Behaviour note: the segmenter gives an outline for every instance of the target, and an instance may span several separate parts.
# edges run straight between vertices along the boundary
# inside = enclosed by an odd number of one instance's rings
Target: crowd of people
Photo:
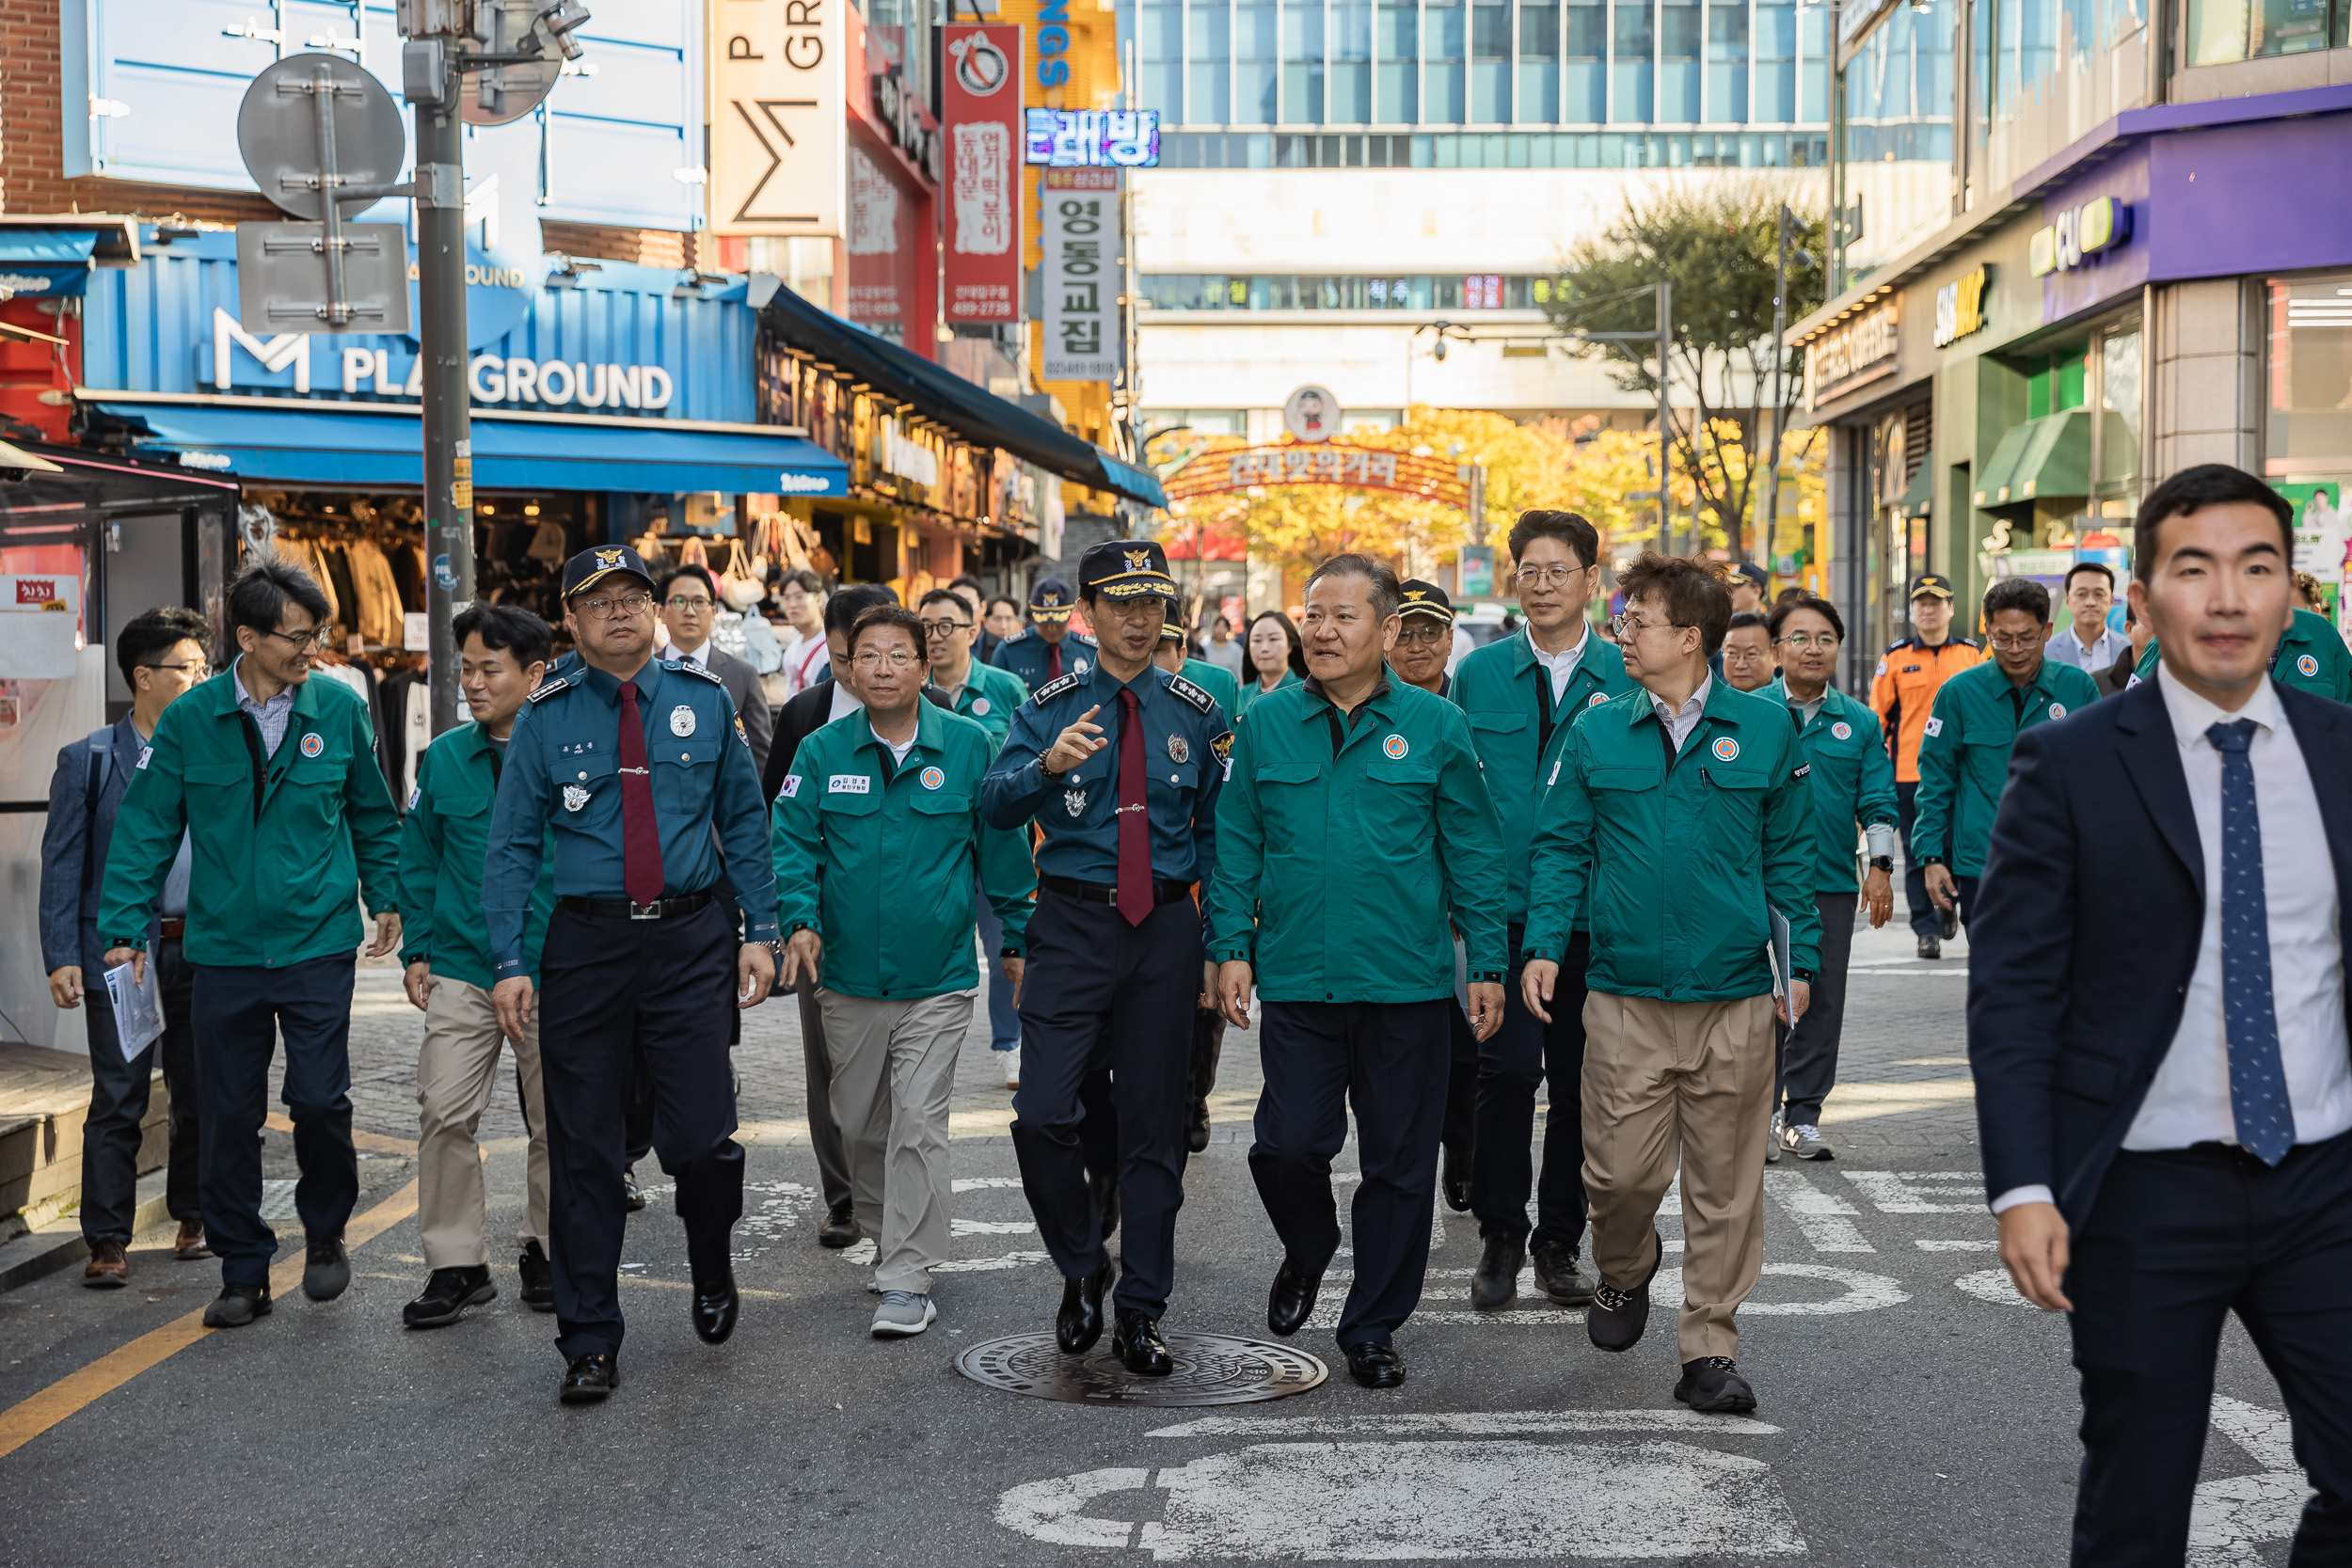
[[[1471,1307],[1507,1309],[1523,1271],[1610,1353],[1645,1338],[1664,1194],[1679,1180],[1683,1217],[1674,1397],[1703,1412],[1754,1410],[1736,1319],[1761,1269],[1765,1164],[1824,1159],[1852,932],[1892,919],[1898,844],[1919,958],[1969,928],[1972,1036],[2003,1255],[2029,1300],[2098,1302],[2101,1331],[2211,1362],[2219,1311],[2235,1303],[2285,1381],[2327,1529],[2347,1530],[2344,1433],[2306,1409],[2323,1329],[2272,1316],[2273,1291],[2334,1321],[2352,1231],[2314,1217],[2352,1174],[2341,941],[2319,841],[2352,856],[2328,748],[2352,744],[2352,656],[2323,616],[2295,605],[2287,506],[2251,475],[2208,466],[2159,485],[2141,509],[2125,630],[2112,629],[2113,571],[2086,561],[2062,587],[1999,578],[1961,636],[1949,579],[1923,573],[1865,700],[1834,685],[1848,627],[1836,605],[1741,568],[1648,554],[1619,565],[1602,635],[1602,539],[1574,513],[1524,512],[1506,541],[1520,626],[1464,657],[1449,594],[1353,553],[1314,569],[1297,618],[1271,610],[1193,648],[1160,546],[1110,540],[1015,607],[962,578],[902,606],[886,587],[785,582],[784,696],[709,641],[718,595],[701,567],[656,574],[627,546],[584,550],[564,572],[567,654],[527,610],[477,606],[456,624],[469,721],[434,741],[405,807],[389,799],[357,701],[307,676],[328,610],[300,570],[264,558],[227,595],[233,662],[210,676],[203,621],[175,609],[135,618],[117,641],[131,713],[60,754],[46,841],[41,925],[59,1006],[88,1005],[94,1039],[117,1027],[97,968],[153,964],[166,1025],[151,1057],[97,1049],[85,1217],[94,1287],[127,1279],[128,1185],[152,1065],[172,1089],[171,1201],[181,1256],[217,1255],[224,1285],[205,1322],[232,1328],[272,1310],[258,1151],[269,1063],[283,1038],[308,1297],[331,1300],[350,1279],[342,1234],[358,1193],[346,1090],[354,950],[399,955],[425,1028],[419,1059],[421,1228],[428,1277],[405,1322],[438,1327],[492,1297],[477,1128],[509,1046],[531,1136],[518,1261],[525,1305],[556,1315],[564,1402],[602,1401],[619,1383],[621,1232],[645,1151],[675,1180],[700,1337],[725,1341],[740,1312],[728,1247],[744,1189],[728,1055],[744,1010],[784,987],[798,997],[827,1246],[872,1240],[875,1337],[923,1334],[951,1232],[948,1121],[957,1056],[982,994],[1009,1087],[1022,1185],[1061,1283],[1057,1343],[1164,1376],[1178,1216],[1227,1030],[1255,1030],[1263,1077],[1248,1164],[1283,1258],[1268,1285],[1267,1329],[1287,1337],[1308,1323],[1342,1239],[1331,1164],[1355,1126],[1351,1276],[1335,1338],[1358,1384],[1399,1386],[1438,1197],[1479,1223]],[[2195,809],[2158,765],[2130,772],[2187,876],[2182,985],[2156,1007],[2140,1069],[2069,1001],[2128,982],[2137,959],[2088,975],[2051,955],[2113,947],[2116,908],[2070,869],[2106,832],[2122,865],[2164,855],[2081,815],[2105,754],[2088,737],[2179,732]],[[2075,1310],[2088,1442],[2083,1528],[2130,1534],[2134,1463],[2183,1465],[2184,1436],[2139,1426],[2193,1396],[2112,1359]],[[2191,1198],[2231,1239],[2202,1242],[2194,1305],[2129,1286],[2144,1212]]]

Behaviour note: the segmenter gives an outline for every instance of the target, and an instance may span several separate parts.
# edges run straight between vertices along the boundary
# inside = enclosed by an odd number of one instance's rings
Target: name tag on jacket
[[[869,794],[871,782],[869,776],[863,774],[837,774],[830,776],[828,783],[828,794]]]

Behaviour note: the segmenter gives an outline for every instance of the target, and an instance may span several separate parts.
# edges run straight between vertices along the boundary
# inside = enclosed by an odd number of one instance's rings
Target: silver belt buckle
[[[628,905],[628,919],[639,921],[662,919],[661,900],[658,900],[647,904],[639,904],[631,900]]]

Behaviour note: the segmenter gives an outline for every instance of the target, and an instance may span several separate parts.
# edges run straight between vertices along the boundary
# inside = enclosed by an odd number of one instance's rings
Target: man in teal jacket
[[[1186,1136],[1188,1153],[1200,1153],[1207,1148],[1210,1132],[1207,1098],[1214,1089],[1227,1022],[1205,992],[1194,1014],[1191,1061],[1190,1109]],[[1189,657],[1187,633],[1175,618],[1172,600],[1169,620],[1164,625],[1154,661],[1170,674],[1181,675],[1210,694],[1228,716],[1238,713],[1240,686],[1232,673],[1220,666]],[[1088,1105],[1090,1117],[1099,1102],[1106,1115],[1111,1114],[1107,1096],[1099,1096]]]
[[[1578,1307],[1590,1300],[1593,1281],[1577,1261],[1588,1208],[1581,1173],[1584,1157],[1576,1101],[1585,1042],[1581,991],[1589,947],[1581,913],[1577,916],[1562,971],[1567,990],[1548,1022],[1527,1010],[1519,996],[1530,892],[1527,856],[1538,803],[1571,720],[1586,709],[1633,689],[1617,648],[1590,631],[1585,612],[1597,581],[1598,534],[1587,520],[1570,512],[1533,511],[1522,514],[1508,537],[1525,630],[1464,657],[1448,696],[1464,710],[1502,825],[1508,872],[1509,965],[1502,1024],[1481,1049],[1477,1081],[1473,1162],[1467,1184],[1486,1248],[1471,1281],[1471,1306],[1491,1312],[1512,1305],[1522,1264],[1532,1251],[1534,1281],[1553,1305]],[[1534,1172],[1530,1148],[1537,1086],[1547,1076],[1552,1085],[1540,1177]],[[1532,1184],[1537,1203],[1532,1235],[1527,1210]]]
[[[1922,857],[1928,892],[1937,907],[1969,917],[2017,734],[2041,723],[2057,721],[2100,698],[2094,680],[2077,668],[2043,657],[2052,627],[2048,589],[2026,578],[1994,581],[1984,597],[1983,610],[1993,658],[1956,674],[1939,689],[1921,740],[1915,843],[1950,846],[1950,859],[1931,853]]]
[[[437,737],[421,757],[401,843],[406,995],[427,1019],[419,1058],[419,1232],[428,1274],[424,1291],[404,1308],[404,1322],[414,1329],[444,1326],[497,1294],[487,1268],[482,1159],[474,1132],[493,1095],[503,1037],[491,997],[493,959],[480,895],[492,806],[516,716],[547,674],[553,633],[537,615],[514,606],[476,604],[455,617],[453,632],[460,655],[460,687],[472,719]],[[549,1179],[536,1016],[513,1049],[527,1133],[526,1206],[517,1237],[521,1300],[533,1310],[552,1312],[554,1300],[547,1245]],[[533,975],[553,902],[551,854],[532,895],[526,937],[526,964]]]
[[[1304,631],[1311,678],[1254,701],[1237,731],[1218,821],[1219,851],[1208,902],[1221,1009],[1244,1029],[1253,983],[1265,1014],[1261,1053],[1265,1076],[1248,1164],[1286,1254],[1269,1294],[1268,1327],[1286,1336],[1305,1323],[1340,1238],[1329,1170],[1355,1112],[1362,1173],[1352,1208],[1353,1280],[1336,1332],[1353,1377],[1366,1387],[1395,1387],[1406,1375],[1391,1338],[1419,1304],[1427,1259],[1450,1044],[1454,970],[1449,916],[1469,943],[1470,1015],[1481,1038],[1500,1023],[1503,970],[1503,856],[1491,803],[1461,714],[1422,689],[1387,680],[1383,657],[1398,630],[1399,582],[1388,569],[1359,554],[1327,560],[1307,584]]]
[[[210,1244],[222,1262],[223,1293],[204,1312],[208,1327],[239,1327],[272,1310],[268,1278],[278,1239],[262,1215],[261,1132],[266,1115],[269,1070],[282,1035],[286,1057],[284,1090],[300,1173],[294,1206],[306,1231],[305,1295],[323,1302],[341,1294],[351,1277],[342,1235],[358,1194],[347,1048],[362,897],[376,916],[370,958],[389,953],[399,943],[398,818],[376,757],[367,705],[344,686],[310,679],[312,656],[334,636],[329,601],[301,570],[266,558],[237,578],[226,606],[239,657],[167,708],[134,768],[110,847],[99,927],[109,967],[131,961],[142,972],[152,905],[186,832],[192,852],[184,952],[195,972],[191,1016],[200,1044],[203,1111],[200,1186]]]
[[[1772,1020],[1802,1017],[1819,956],[1815,818],[1807,762],[1785,708],[1711,678],[1707,661],[1720,647],[1731,614],[1727,589],[1703,562],[1645,554],[1621,575],[1617,643],[1640,689],[1584,713],[1572,726],[1535,834],[1523,998],[1539,1018],[1553,1006],[1576,914],[1590,914],[1582,1099],[1584,1170],[1599,1282],[1587,1314],[1588,1338],[1603,1351],[1629,1351],[1646,1328],[1650,1282],[1663,1259],[1654,1214],[1679,1164],[1685,1237],[1677,1398],[1700,1411],[1753,1410],[1755,1391],[1736,1367],[1736,1311],[1761,1274],[1762,1181],[1772,1088]],[[1774,1003],[1773,912],[1787,922],[1787,996]]]
[[[2296,607],[2271,659],[2270,674],[2280,683],[2352,705],[2352,650],[2348,650],[2342,636],[2321,614]],[[2134,673],[2137,680],[2151,680],[2161,657],[2157,643],[2152,639],[2136,663]]]

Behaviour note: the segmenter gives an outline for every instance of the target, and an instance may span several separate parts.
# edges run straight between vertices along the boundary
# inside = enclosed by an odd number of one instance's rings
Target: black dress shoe
[[[1956,908],[1939,910],[1939,927],[1942,938],[1947,941],[1958,937],[1960,930],[1960,912]]]
[[[1287,1337],[1302,1326],[1311,1315],[1316,1303],[1321,1278],[1319,1274],[1311,1275],[1296,1268],[1286,1257],[1277,1273],[1270,1292],[1267,1312],[1267,1325],[1274,1334]]]
[[[1074,1355],[1089,1351],[1100,1338],[1104,1326],[1102,1301],[1111,1276],[1111,1264],[1106,1260],[1094,1274],[1081,1278],[1066,1278],[1064,1294],[1057,1319],[1057,1342],[1063,1353]]]
[[[1156,1321],[1140,1312],[1121,1309],[1117,1314],[1115,1343],[1120,1359],[1129,1372],[1141,1376],[1168,1376],[1174,1370],[1173,1360],[1163,1339]]]
[[[1089,1180],[1093,1198],[1098,1212],[1100,1235],[1105,1243],[1119,1227],[1120,1212],[1120,1189],[1116,1172],[1090,1175]]]
[[[1586,1307],[1594,1297],[1595,1281],[1580,1265],[1577,1246],[1548,1238],[1535,1241],[1531,1250],[1534,1282],[1551,1303],[1564,1307]]]
[[[696,1279],[693,1286],[691,1311],[695,1332],[705,1343],[716,1345],[724,1342],[732,1333],[738,1321],[739,1303],[738,1290],[729,1269],[707,1279]]]
[[[1445,1202],[1454,1212],[1468,1212],[1471,1204],[1471,1151],[1468,1148],[1457,1148],[1451,1144],[1443,1147],[1441,1185]]]
[[[519,1296],[522,1303],[532,1310],[545,1313],[556,1310],[551,1280],[551,1264],[537,1241],[533,1239],[526,1243],[517,1261],[520,1283]]]
[[[602,1402],[618,1386],[617,1356],[616,1353],[597,1353],[573,1358],[569,1361],[560,1385],[559,1397],[561,1402],[568,1405]]]
[[[1710,1413],[1743,1414],[1755,1411],[1757,1402],[1753,1388],[1729,1357],[1712,1356],[1683,1363],[1682,1374],[1674,1390],[1674,1397],[1695,1411]]]
[[[1649,1271],[1631,1291],[1618,1291],[1602,1282],[1597,1286],[1587,1312],[1588,1338],[1597,1348],[1613,1353],[1628,1351],[1642,1339],[1650,1308],[1649,1287],[1663,1259],[1662,1243],[1653,1231],[1657,1254]]]
[[[1915,957],[1921,959],[1940,959],[1942,956],[1941,938],[1933,932],[1915,939]]]
[[[1406,1378],[1405,1363],[1391,1342],[1383,1341],[1369,1341],[1347,1348],[1346,1354],[1350,1376],[1362,1386],[1373,1389],[1392,1388],[1402,1386]]]
[[[310,1240],[307,1244],[302,1291],[309,1299],[321,1302],[336,1299],[348,1287],[351,1272],[343,1240],[338,1237]]]
[[[431,1272],[421,1294],[403,1307],[404,1323],[410,1328],[431,1328],[455,1323],[469,1307],[494,1300],[497,1292],[485,1265],[437,1269]]]
[[[1192,1103],[1186,1139],[1187,1148],[1192,1153],[1203,1152],[1208,1145],[1210,1133],[1210,1120],[1205,1099],[1195,1099]]]
[[[623,1184],[626,1210],[629,1212],[643,1212],[647,1204],[646,1196],[634,1176],[633,1165],[624,1166]]]
[[[1486,1237],[1484,1253],[1474,1272],[1470,1291],[1470,1305],[1480,1312],[1495,1312],[1509,1307],[1515,1302],[1518,1278],[1525,1260],[1525,1237],[1497,1234]]]
[[[853,1205],[846,1201],[830,1210],[818,1236],[820,1245],[834,1249],[848,1248],[859,1239],[860,1227],[854,1215]]]

